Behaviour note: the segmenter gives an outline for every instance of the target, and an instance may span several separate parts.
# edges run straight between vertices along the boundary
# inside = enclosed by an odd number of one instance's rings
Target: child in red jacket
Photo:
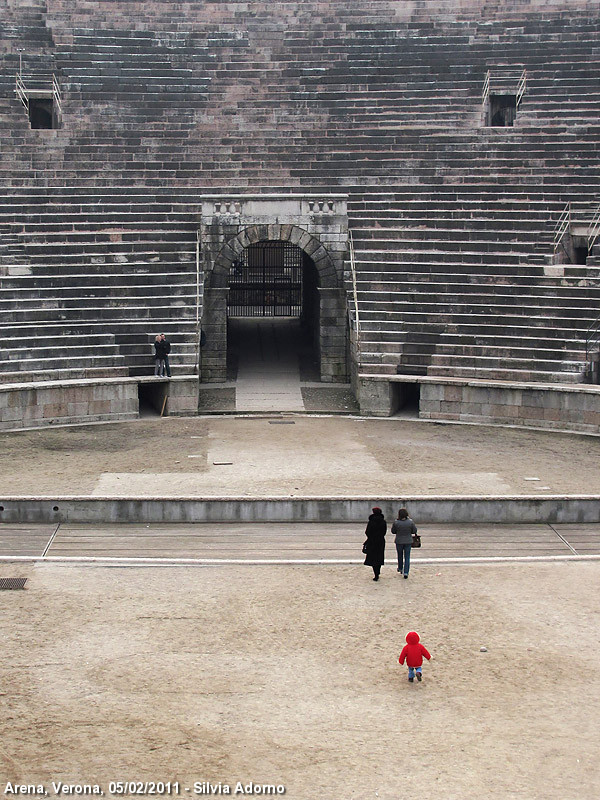
[[[422,670],[423,656],[429,660],[431,658],[430,654],[425,647],[421,644],[419,635],[414,631],[408,633],[406,637],[406,643],[399,657],[399,662],[402,666],[406,660],[408,668],[408,678],[409,682],[414,682],[414,676],[416,671],[417,680],[421,683],[422,677]]]

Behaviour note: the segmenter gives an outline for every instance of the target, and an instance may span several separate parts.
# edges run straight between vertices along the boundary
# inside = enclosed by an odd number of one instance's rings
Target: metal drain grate
[[[286,420],[273,420],[269,421],[269,423],[270,424],[290,425],[294,425],[296,421]]]
[[[13,590],[24,589],[27,578],[0,578],[0,590]]]

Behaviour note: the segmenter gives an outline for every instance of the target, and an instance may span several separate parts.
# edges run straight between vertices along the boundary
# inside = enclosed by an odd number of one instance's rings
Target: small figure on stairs
[[[171,376],[171,371],[168,356],[171,349],[171,345],[166,338],[164,333],[163,333],[156,336],[154,341],[155,359],[155,376],[164,376],[166,371],[166,376],[170,378]]]

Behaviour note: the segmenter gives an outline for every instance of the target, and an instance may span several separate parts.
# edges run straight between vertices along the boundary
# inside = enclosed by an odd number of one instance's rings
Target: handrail
[[[591,360],[591,351],[594,346],[600,344],[600,317],[599,315],[593,323],[589,327],[586,333],[586,364]]]
[[[199,376],[201,371],[200,362],[201,347],[200,346],[201,329],[200,312],[200,230],[198,227],[196,238],[196,299],[195,322],[196,326],[195,345],[196,350],[195,359],[195,363]]]
[[[518,107],[526,91],[527,83],[527,71],[525,67],[518,78],[517,88],[515,93],[516,97],[516,107]],[[490,69],[488,69],[485,76],[482,94],[482,103],[485,104],[490,94],[491,90],[492,74]],[[509,80],[515,80],[518,76],[514,73],[508,75],[504,74],[502,83],[506,86]]]
[[[62,97],[59,83],[56,74],[35,77],[30,75],[27,79],[28,85],[25,82],[21,73],[16,74],[15,83],[15,93],[27,110],[29,109],[29,100],[30,96],[51,97],[56,104],[58,111],[62,112]]]
[[[56,104],[58,112],[62,112],[62,101],[60,88],[55,73],[52,76],[52,87],[53,99]]]
[[[482,102],[484,105],[489,95],[490,89],[491,73],[489,69],[488,69],[485,77],[482,95]]]
[[[591,254],[592,249],[597,240],[600,235],[600,203],[593,213],[588,229],[588,254]]]
[[[554,253],[556,253],[566,233],[570,230],[571,222],[571,203],[568,201],[554,229]]]
[[[26,93],[26,87],[22,79],[20,74],[17,74],[15,84],[15,92],[18,98],[22,103],[28,111],[29,105],[28,97]]]
[[[527,76],[527,70],[524,68],[522,73],[517,87],[516,98],[516,107],[518,108],[519,105],[526,90]]]
[[[356,271],[355,256],[353,238],[351,229],[348,231],[349,241],[350,263],[351,269],[353,292],[355,317],[356,335],[356,340],[357,360],[360,361],[360,324],[358,302]]]

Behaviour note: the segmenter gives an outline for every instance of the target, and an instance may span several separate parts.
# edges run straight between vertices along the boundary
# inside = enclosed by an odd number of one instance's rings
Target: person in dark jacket
[[[366,529],[366,535],[367,539],[365,543],[366,555],[364,564],[373,568],[374,576],[373,580],[378,582],[381,568],[384,563],[385,541],[385,537],[387,526],[382,510],[378,507],[374,507],[368,521]]]
[[[407,579],[410,567],[410,559],[413,535],[417,533],[417,528],[413,520],[409,517],[408,512],[404,507],[398,510],[398,517],[394,522],[392,526],[392,532],[395,536],[395,542],[398,559],[398,566],[397,571],[404,574],[404,578]]]
[[[171,349],[171,345],[166,339],[165,334],[164,333],[157,336],[154,343],[155,355],[155,376],[164,376],[165,372],[168,377],[171,377],[171,373],[168,355]]]
[[[171,378],[171,370],[169,360],[169,354],[171,350],[171,345],[166,338],[165,334],[163,332],[161,335],[161,342],[164,355],[163,357],[166,371],[167,377]]]

